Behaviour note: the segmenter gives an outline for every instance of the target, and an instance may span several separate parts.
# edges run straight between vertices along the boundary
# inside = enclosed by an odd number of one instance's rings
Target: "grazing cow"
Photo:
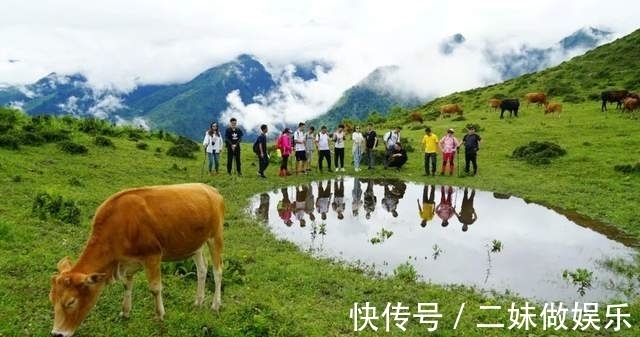
[[[527,107],[528,107],[530,103],[537,103],[539,107],[540,106],[543,105],[547,103],[547,98],[545,94],[541,92],[531,92],[533,93],[528,93],[524,96],[527,102]]]
[[[518,117],[518,113],[519,107],[520,104],[518,99],[505,99],[501,101],[500,107],[501,111],[500,118],[501,120],[503,118],[504,110],[509,111],[511,117],[512,116]]]
[[[602,102],[601,111],[606,111],[607,107],[606,106],[607,102],[612,102],[610,103],[617,102],[616,109],[621,109],[623,100],[628,96],[629,92],[628,90],[613,90],[611,91],[602,91],[601,96]]]
[[[638,104],[639,100],[638,98],[628,97],[623,101],[623,112],[627,111],[632,112],[636,109],[638,108]]]
[[[93,219],[92,231],[84,249],[77,262],[73,264],[67,256],[58,263],[58,273],[52,277],[49,298],[54,308],[53,337],[67,337],[71,336],[95,304],[106,285],[120,279],[124,281],[124,297],[120,316],[128,318],[131,308],[132,284],[134,272],[144,268],[155,303],[156,318],[162,320],[165,312],[162,299],[161,262],[182,260],[193,256],[197,270],[197,285],[195,305],[203,304],[207,269],[207,260],[203,253],[206,242],[211,255],[215,285],[212,309],[218,310],[221,303],[223,228],[225,207],[223,198],[215,188],[204,184],[195,183],[175,185],[146,187],[121,191],[107,199],[97,210]]]
[[[562,107],[562,103],[557,103],[553,102],[555,103],[549,103],[545,104],[545,114],[558,112],[558,117],[562,111],[563,105]]]
[[[496,111],[500,107],[501,101],[500,99],[490,99],[488,102],[488,106]]]
[[[457,114],[462,115],[463,111],[460,105],[458,104],[446,104],[441,106],[440,111],[441,115],[446,114]]]

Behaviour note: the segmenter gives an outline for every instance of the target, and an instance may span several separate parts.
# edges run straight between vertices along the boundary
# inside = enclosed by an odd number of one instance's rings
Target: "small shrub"
[[[66,223],[79,225],[80,221],[81,215],[80,209],[73,200],[64,200],[61,196],[55,195],[51,195],[45,192],[41,192],[35,198],[32,207],[32,214],[39,217],[40,219],[45,220],[51,217]]]
[[[19,148],[20,141],[15,135],[11,134],[3,134],[5,135],[0,135],[0,147],[5,148],[11,150],[18,150]]]
[[[84,145],[75,143],[71,141],[64,141],[59,143],[59,147],[61,151],[71,154],[85,154],[88,152],[88,148]]]
[[[98,119],[94,117],[85,118],[80,120],[80,122],[78,126],[78,130],[85,133],[94,134],[98,134],[98,132],[104,128],[109,128],[108,124],[103,120]]]
[[[192,150],[188,147],[181,145],[175,145],[168,149],[166,154],[170,156],[178,157],[183,158],[187,158],[194,159],[195,157],[194,151]]]
[[[573,94],[569,94],[564,96],[563,101],[567,103],[581,103],[585,101],[585,99],[577,95]]]
[[[535,165],[541,165],[550,164],[552,159],[556,157],[565,155],[566,151],[556,144],[548,141],[542,142],[533,141],[528,144],[517,148],[512,152],[512,157],[516,159],[525,160],[527,163]]]
[[[162,153],[162,148],[158,147],[155,149],[156,154],[157,153]]]
[[[22,177],[19,175],[14,176],[12,178],[12,182],[20,182],[22,181]]]
[[[173,142],[176,146],[180,146],[184,147],[189,150],[195,152],[195,151],[199,151],[201,145],[188,138],[181,136],[180,136]]]
[[[23,132],[20,136],[20,141],[22,145],[31,146],[39,146],[45,143],[46,139],[38,133],[34,132]]]
[[[96,146],[106,147],[110,147],[114,148],[115,146],[111,139],[108,138],[103,136],[96,136],[94,140],[94,144],[98,145]]]
[[[129,140],[134,141],[138,141],[144,138],[146,132],[143,130],[133,129],[129,129],[128,131],[127,129],[128,138]]]
[[[46,129],[48,130],[42,130],[38,133],[49,143],[70,140],[69,131],[65,130],[50,130]]]
[[[144,142],[140,142],[136,143],[136,148],[141,150],[145,150],[148,149],[148,144]]]
[[[84,183],[77,178],[75,177],[71,177],[73,178],[69,179],[69,185],[77,187],[83,187],[84,185]]]
[[[415,283],[418,279],[418,275],[416,270],[414,266],[408,262],[399,265],[395,268],[393,272],[395,278],[408,283]]]
[[[455,122],[460,121],[464,121],[467,119],[463,116],[458,116],[456,117],[451,119],[451,121]]]
[[[633,165],[629,164],[616,165],[615,164],[614,169],[616,172],[620,172],[626,174],[640,174],[640,163],[637,163]]]

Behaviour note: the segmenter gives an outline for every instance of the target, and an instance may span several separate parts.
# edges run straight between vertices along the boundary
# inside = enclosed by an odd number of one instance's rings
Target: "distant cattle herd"
[[[616,103],[616,109],[620,109],[624,112],[634,112],[639,106],[639,94],[628,90],[610,90],[601,92],[602,105],[601,111],[607,111],[607,103]],[[558,102],[551,102],[547,99],[547,95],[542,92],[529,92],[524,97],[527,108],[533,103],[537,106],[544,106],[544,114],[556,114],[559,116],[563,109],[562,103]],[[500,108],[500,118],[503,119],[505,110],[509,112],[510,116],[518,117],[518,111],[520,107],[520,101],[516,98],[508,98],[504,99],[492,98],[488,100],[488,108],[496,111]],[[463,115],[463,110],[461,104],[455,104],[445,104],[440,107],[440,115],[451,114]]]

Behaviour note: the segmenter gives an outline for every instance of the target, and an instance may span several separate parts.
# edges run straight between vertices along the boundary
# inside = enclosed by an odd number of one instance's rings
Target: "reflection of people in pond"
[[[374,183],[373,179],[369,179],[367,183],[367,185],[366,189],[364,193],[364,209],[366,213],[365,214],[366,219],[370,219],[371,215],[371,213],[375,210],[375,206],[377,201],[377,198],[374,193],[373,189]]]
[[[332,205],[333,210],[336,211],[338,219],[343,219],[344,217],[345,204],[344,197],[344,182],[342,178],[334,180],[334,188],[335,192],[334,199]]]
[[[361,184],[359,178],[354,178],[353,188],[352,193],[352,213],[354,217],[358,216],[359,209],[362,205],[362,193]]]
[[[425,185],[423,188],[422,205],[417,199],[419,212],[421,219],[421,227],[425,227],[427,224],[427,222],[433,219],[435,212],[435,185]]]
[[[299,221],[300,227],[306,227],[306,220],[304,219],[306,206],[306,202],[308,191],[307,185],[301,185],[296,187],[296,198],[294,210],[296,219]]]
[[[270,197],[268,193],[263,193],[261,194],[260,195],[260,203],[258,207],[255,212],[259,219],[260,219],[265,222],[268,222]]]
[[[452,199],[453,189],[451,186],[447,186],[447,191],[445,194],[445,186],[441,186],[441,198],[439,203],[436,208],[436,213],[442,221],[442,227],[446,227],[449,223],[449,219],[454,215],[455,211],[454,207],[452,205]]]
[[[323,187],[323,180],[318,183],[318,197],[316,201],[316,208],[317,212],[321,214],[321,219],[326,220],[328,209],[329,211],[330,199],[332,194],[331,189],[330,181],[326,181],[326,187]]]
[[[399,200],[403,197],[406,190],[406,183],[399,181],[389,184],[384,184],[384,196],[382,200],[382,204],[385,209],[392,214],[393,218],[398,216],[397,207]],[[390,185],[394,187],[390,189]]]
[[[307,192],[307,196],[305,200],[305,211],[309,216],[309,218],[312,223],[315,221],[314,208],[314,204],[315,198],[313,194],[313,191],[310,184],[306,185]]]
[[[469,197],[468,190],[465,186],[464,194],[461,206],[460,213],[455,213],[459,221],[459,222],[463,224],[462,231],[466,232],[468,230],[468,226],[474,223],[477,219],[477,215],[475,211],[474,206],[475,189],[472,189]]]
[[[292,221],[292,205],[289,197],[287,188],[281,188],[282,198],[277,205],[277,210],[280,217],[287,226],[291,226],[293,222]]]

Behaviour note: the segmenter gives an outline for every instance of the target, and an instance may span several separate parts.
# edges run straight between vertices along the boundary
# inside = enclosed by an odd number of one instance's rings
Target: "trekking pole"
[[[200,179],[202,182],[204,173],[204,169],[206,162],[207,156],[206,147],[204,150],[204,157],[203,162],[201,166]]]
[[[457,162],[457,175],[459,179],[460,177],[460,158],[459,147],[458,147],[456,152]]]

